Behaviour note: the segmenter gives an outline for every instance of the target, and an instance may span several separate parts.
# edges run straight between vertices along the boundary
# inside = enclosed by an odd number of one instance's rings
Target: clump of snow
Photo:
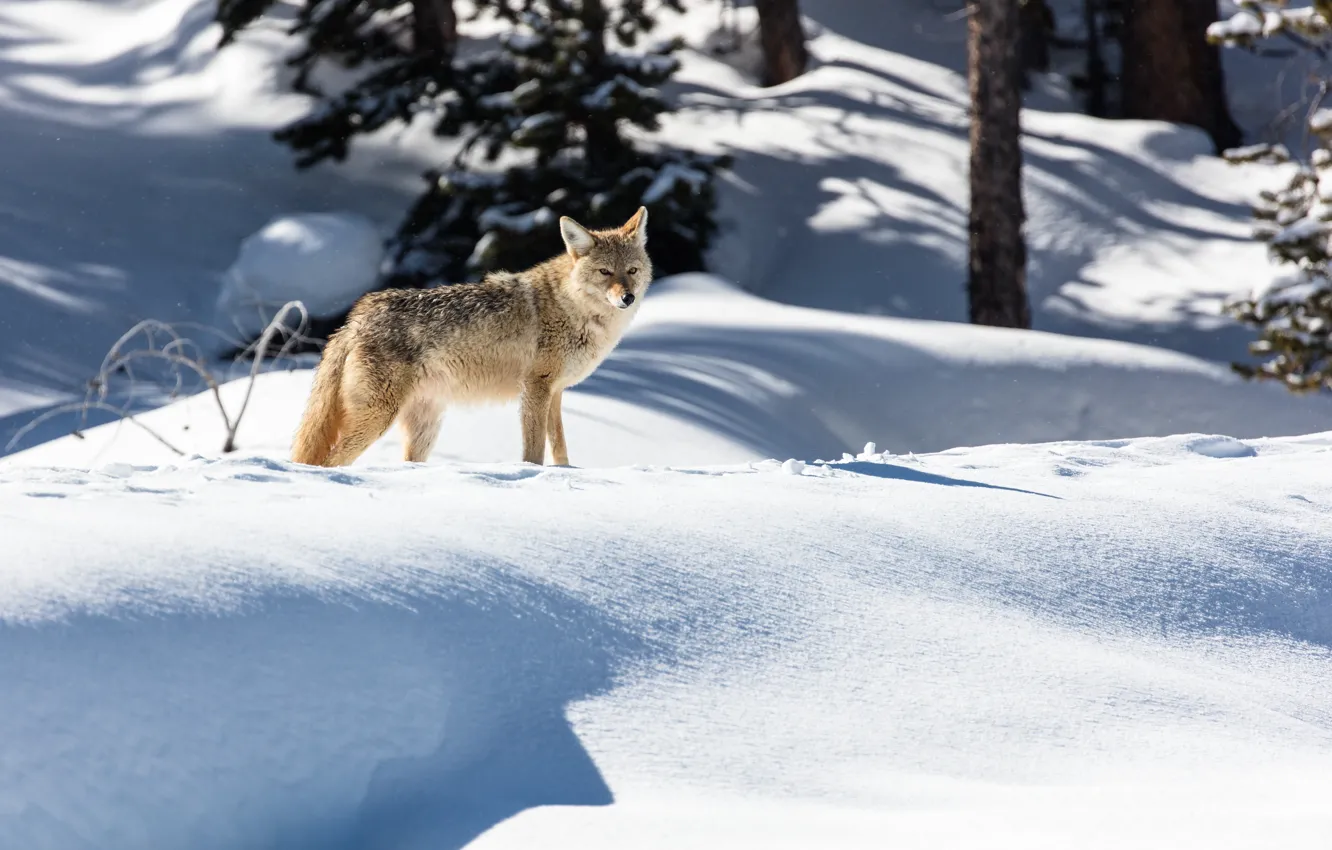
[[[1208,39],[1216,42],[1225,41],[1230,39],[1258,37],[1267,34],[1263,16],[1259,11],[1248,8],[1243,8],[1228,19],[1211,23],[1208,27],[1207,32]]]
[[[508,92],[502,92],[483,96],[477,99],[478,105],[485,109],[500,111],[506,111],[512,109],[514,104],[514,93],[510,91]]]
[[[678,185],[683,184],[688,186],[691,192],[698,192],[708,177],[703,172],[678,163],[668,163],[659,172],[657,176],[642,194],[642,203],[649,205],[656,204],[673,193]]]
[[[1328,108],[1324,107],[1317,110],[1310,116],[1308,123],[1310,128],[1317,133],[1324,133],[1332,130],[1332,108]]]
[[[805,469],[805,464],[798,459],[790,458],[783,462],[781,467],[783,472],[789,475],[801,475]]]
[[[1285,145],[1261,143],[1228,149],[1221,154],[1227,161],[1235,163],[1250,162],[1259,162],[1273,164],[1283,164],[1291,161],[1291,155]]]
[[[242,242],[237,259],[227,271],[215,307],[218,326],[247,340],[256,336],[272,319],[278,308],[290,301],[301,301],[312,317],[331,317],[349,308],[356,298],[375,287],[384,253],[384,242],[376,227],[365,217],[349,213],[308,213],[278,217]]]
[[[566,121],[562,114],[554,112],[545,112],[537,114],[526,116],[515,131],[515,139],[518,140],[545,132],[550,128],[558,125],[562,126]]]
[[[514,233],[529,233],[538,228],[550,226],[554,220],[554,212],[549,208],[544,206],[539,209],[520,213],[509,213],[501,207],[492,207],[485,210],[478,218],[478,226],[487,236],[491,230],[502,230]]]
[[[518,53],[529,53],[539,48],[545,44],[542,38],[533,33],[523,32],[510,32],[501,33],[500,38],[503,44],[511,50]]]
[[[654,89],[643,86],[634,80],[621,74],[617,74],[614,78],[606,81],[580,100],[584,108],[591,111],[607,111],[614,107],[616,95],[622,91],[643,98],[657,97],[658,92]]]
[[[1310,210],[1304,217],[1298,218],[1290,225],[1279,230],[1271,239],[1272,245],[1280,245],[1296,243],[1328,233],[1332,228],[1332,223],[1326,220],[1324,207],[1320,206]],[[1326,209],[1332,210],[1332,207]]]

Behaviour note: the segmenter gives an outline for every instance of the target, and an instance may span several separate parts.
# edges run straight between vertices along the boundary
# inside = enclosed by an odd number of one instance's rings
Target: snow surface
[[[965,150],[964,19],[927,0],[902,0],[886,22],[873,2],[805,0],[814,61],[810,74],[777,89],[757,89],[741,55],[713,58],[717,8],[704,5],[674,26],[689,40],[667,140],[738,155],[715,265],[731,282],[696,274],[656,283],[629,335],[607,363],[564,401],[574,470],[519,465],[515,407],[449,412],[432,462],[404,466],[395,432],[350,469],[318,470],[283,460],[311,379],[308,369],[260,375],[232,455],[219,458],[223,427],[210,394],[184,398],[138,418],[185,454],[179,456],[129,421],[58,438],[73,421],[54,420],[0,464],[0,847],[28,850],[456,850],[474,848],[1135,848],[1320,846],[1332,826],[1326,791],[1332,768],[1332,450],[1326,403],[1239,381],[1222,365],[1249,336],[1216,313],[1221,299],[1275,279],[1261,245],[1250,239],[1246,202],[1275,172],[1211,159],[1201,133],[1151,122],[1103,122],[1076,115],[1056,76],[1038,82],[1025,112],[1034,313],[1038,333],[963,325]],[[0,6],[0,442],[52,402],[78,394],[114,339],[139,319],[207,320],[243,239],[283,214],[355,210],[385,233],[420,189],[419,172],[445,154],[419,126],[366,141],[346,163],[299,174],[268,133],[306,108],[283,88],[284,22],[267,22],[219,54],[210,0],[48,0]],[[1257,83],[1243,89],[1246,128],[1285,104]],[[220,391],[233,415],[248,387],[241,380]]]
[[[376,284],[384,251],[383,238],[372,223],[363,216],[347,213],[312,213],[281,216],[242,241],[237,259],[227,271],[217,300],[213,325],[246,342],[258,336],[285,303],[300,300],[310,317],[328,317],[339,315]]]
[[[298,173],[269,132],[307,109],[308,101],[285,90],[286,21],[265,21],[220,53],[210,0],[51,0],[0,5],[0,118],[8,129],[1,136],[0,241],[0,445],[45,406],[80,395],[111,342],[139,319],[212,322],[218,291],[243,239],[283,214],[353,210],[390,232],[420,190],[420,171],[444,161],[449,151],[429,137],[429,120],[357,143],[348,162]],[[963,322],[966,168],[965,20],[923,0],[904,0],[884,22],[878,5],[842,0],[805,0],[814,66],[799,80],[769,90],[706,49],[717,37],[718,7],[703,3],[679,21],[665,15],[660,35],[686,37],[680,80],[671,91],[685,106],[664,128],[667,142],[736,154],[735,175],[719,192],[726,229],[713,255],[715,270],[748,290],[786,303],[908,318]],[[1154,122],[1105,122],[1076,114],[1076,100],[1051,77],[1028,97],[1026,152],[1032,297],[1038,329],[1147,343],[1221,361],[1241,356],[1251,333],[1219,315],[1223,300],[1258,286],[1274,273],[1262,245],[1249,238],[1248,201],[1274,182],[1267,166],[1232,167],[1211,157],[1201,132]],[[1231,74],[1244,126],[1259,129],[1286,104],[1266,81],[1303,79],[1288,68],[1226,51],[1227,68],[1260,69],[1246,78]],[[743,35],[753,29],[752,8],[736,17]]]
[[[304,113],[306,100],[286,93],[281,82],[285,22],[266,22],[239,44],[218,53],[213,0],[53,0],[0,3],[0,154],[7,166],[0,170],[0,412],[0,445],[33,416],[32,409],[81,394],[111,343],[140,319],[210,322],[224,272],[235,261],[241,241],[278,216],[304,211],[325,212],[353,209],[379,224],[393,225],[418,191],[427,157],[384,140],[371,140],[340,166],[296,172],[290,154],[270,138],[272,129]]]
[[[937,451],[963,445],[1219,432],[1252,437],[1298,435],[1327,429],[1325,409],[1274,386],[1245,383],[1223,366],[1174,352],[1117,342],[945,323],[852,315],[772,303],[708,275],[682,275],[655,282],[625,340],[590,378],[566,394],[564,404],[571,458],[577,466],[734,463],[771,457],[834,458],[873,439],[882,449],[899,453]],[[310,387],[310,371],[268,373],[260,378],[236,439],[241,451],[284,459]],[[111,424],[23,450],[9,457],[14,463],[87,466],[107,462],[172,462],[173,453],[130,423]],[[516,403],[447,413],[435,458],[506,463],[521,456]],[[221,451],[225,434],[212,395],[205,393],[138,417],[183,451],[211,455]],[[399,434],[393,431],[360,461],[380,465],[401,459]],[[248,383],[240,379],[224,387],[223,401],[234,415]],[[78,421],[73,414],[50,424],[67,432]]]
[[[334,472],[245,455],[83,469],[0,465],[0,519],[6,530],[0,600],[6,648],[0,659],[0,833],[6,846],[30,848],[391,848],[962,847],[1062,848],[1319,846],[1332,824],[1326,793],[1332,759],[1332,475],[1332,435],[1248,442],[1214,435],[955,450],[938,455],[683,468],[560,469],[511,464],[372,465]]]

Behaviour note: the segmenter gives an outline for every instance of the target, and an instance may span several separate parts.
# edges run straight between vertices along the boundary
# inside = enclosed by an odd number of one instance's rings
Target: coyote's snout
[[[559,222],[566,253],[519,273],[495,272],[481,282],[417,290],[387,290],[363,295],[326,347],[293,445],[293,461],[333,467],[352,463],[397,420],[405,434],[407,461],[424,461],[432,451],[445,407],[519,398],[524,462],[543,463],[547,441],[555,464],[569,464],[561,414],[562,391],[589,376],[620,340],[651,280],[651,266],[646,251],[647,209],[641,208],[622,228],[593,232],[566,217]]]

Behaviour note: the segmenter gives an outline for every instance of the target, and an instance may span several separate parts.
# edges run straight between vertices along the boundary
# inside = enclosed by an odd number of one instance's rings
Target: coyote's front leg
[[[569,461],[562,419],[562,389],[552,393],[547,424],[547,434],[550,445],[554,465],[569,466]]]
[[[552,396],[552,389],[549,379],[544,377],[532,377],[525,381],[521,396],[521,422],[523,437],[523,461],[540,465],[544,460],[546,446],[547,424]]]

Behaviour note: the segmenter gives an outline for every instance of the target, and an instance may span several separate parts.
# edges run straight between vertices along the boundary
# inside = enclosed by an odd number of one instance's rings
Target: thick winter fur
[[[519,399],[524,462],[543,463],[547,441],[555,464],[569,464],[561,413],[562,392],[590,375],[617,344],[638,309],[652,276],[646,249],[647,210],[642,208],[622,228],[591,232],[567,217],[560,220],[566,253],[519,273],[495,272],[481,282],[420,290],[386,290],[363,295],[326,347],[293,447],[293,461],[324,466],[350,465],[397,420],[406,437],[405,460],[423,462],[431,453],[446,407]]]

